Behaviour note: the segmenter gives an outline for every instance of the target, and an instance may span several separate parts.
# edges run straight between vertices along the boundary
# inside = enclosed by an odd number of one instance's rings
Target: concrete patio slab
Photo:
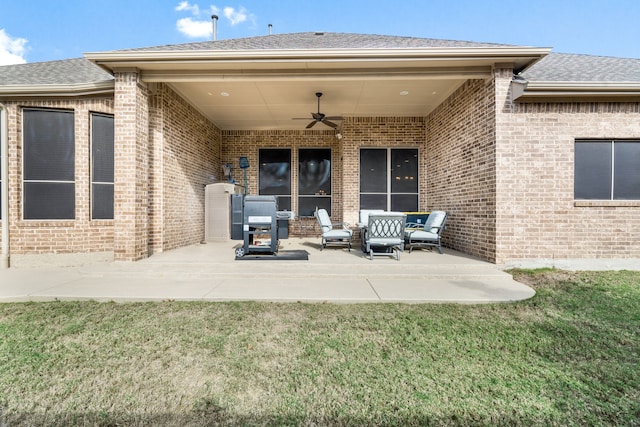
[[[380,299],[366,279],[354,279],[332,280],[309,278],[302,281],[296,278],[284,278],[279,280],[262,280],[258,279],[251,281],[243,279],[227,279],[205,296],[206,300],[250,300],[273,301],[342,302],[380,302]]]
[[[349,303],[394,302],[416,303],[437,302],[481,303],[518,301],[532,297],[535,292],[492,264],[446,249],[444,255],[428,251],[403,252],[399,261],[389,258],[369,260],[359,249],[328,248],[320,251],[319,239],[312,238],[283,240],[282,246],[294,250],[304,249],[309,252],[309,261],[257,261],[249,260],[235,261],[234,248],[241,243],[234,241],[195,245],[159,253],[137,262],[103,262],[75,267],[45,268],[12,268],[0,270],[0,302],[65,300],[130,301],[192,300],[197,301],[236,301],[241,300],[323,302]]]

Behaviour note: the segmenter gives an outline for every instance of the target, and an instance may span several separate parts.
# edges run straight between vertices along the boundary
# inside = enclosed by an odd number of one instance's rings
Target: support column
[[[359,221],[359,203],[360,179],[359,175],[360,141],[356,136],[355,130],[357,125],[349,117],[343,121],[341,130],[342,138],[340,141],[340,156],[342,164],[342,180],[342,221],[347,222],[353,226]]]
[[[511,94],[511,82],[513,78],[513,64],[496,64],[493,72],[495,104],[495,175],[496,179],[495,194],[495,233],[494,237],[495,250],[491,260],[497,264],[501,264],[510,257],[510,252],[514,244],[514,236],[519,235],[514,227],[514,207],[511,180],[513,176],[510,172],[513,167],[513,159],[510,147],[514,146],[513,135],[517,135],[517,130],[513,128],[513,102]]]
[[[114,109],[115,113],[114,188],[114,260],[132,261],[147,257],[148,251],[149,168],[148,135],[149,123],[148,90],[141,81],[137,71],[125,70],[115,73],[115,96]]]
[[[163,180],[163,161],[164,139],[163,129],[164,115],[163,102],[165,86],[154,83],[148,84],[149,90],[149,180],[150,185],[149,192],[149,222],[148,226],[149,232],[149,255],[162,252],[164,248],[164,217],[163,213],[164,209],[163,194],[164,189]]]

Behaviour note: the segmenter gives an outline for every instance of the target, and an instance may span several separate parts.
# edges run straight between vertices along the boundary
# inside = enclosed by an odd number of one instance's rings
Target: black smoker
[[[242,249],[238,248],[235,255],[240,257],[250,253],[268,253],[273,254],[277,252],[278,240],[277,201],[276,196],[245,196],[244,201],[243,230],[244,243]]]

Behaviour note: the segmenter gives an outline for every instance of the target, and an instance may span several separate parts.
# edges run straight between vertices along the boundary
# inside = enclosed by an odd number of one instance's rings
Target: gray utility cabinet
[[[275,196],[246,196],[244,199],[244,216],[243,229],[244,241],[243,250],[244,254],[259,252],[266,253],[276,253],[278,244],[277,215],[277,202]]]

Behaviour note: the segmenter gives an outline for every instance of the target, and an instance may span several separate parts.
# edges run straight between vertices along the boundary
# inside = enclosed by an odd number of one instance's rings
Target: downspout
[[[2,253],[0,261],[0,269],[5,269],[9,267],[9,223],[8,171],[9,167],[8,154],[8,146],[7,111],[5,106],[0,102],[0,152],[2,163],[1,167],[2,171],[0,193],[1,191],[1,203],[2,207],[1,212],[2,234]]]

